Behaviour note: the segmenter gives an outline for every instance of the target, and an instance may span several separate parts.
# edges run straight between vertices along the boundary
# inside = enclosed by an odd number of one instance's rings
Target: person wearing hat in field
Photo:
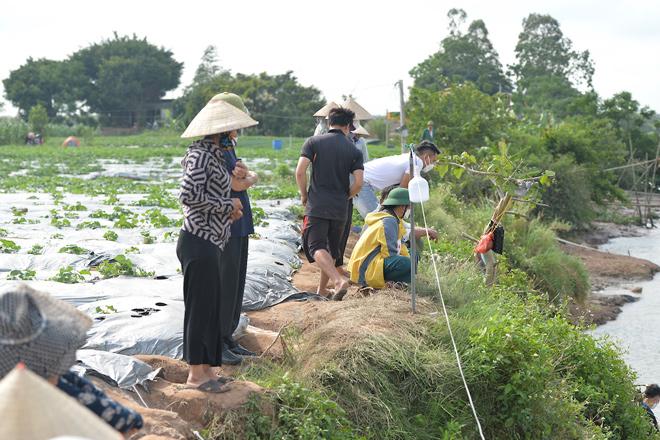
[[[250,171],[241,159],[237,157],[235,148],[238,140],[238,130],[234,130],[220,134],[220,143],[223,150],[226,170],[231,174],[231,197],[240,199],[242,206],[243,216],[231,223],[230,237],[225,247],[220,261],[221,267],[221,278],[224,284],[222,313],[221,322],[223,326],[224,347],[222,355],[223,364],[236,365],[242,362],[242,356],[254,356],[254,353],[246,349],[236,342],[232,336],[239,323],[246,279],[249,243],[249,236],[254,233],[254,227],[250,201],[246,190],[258,182],[258,177],[255,172]],[[249,115],[248,111],[239,95],[224,92],[216,96]]]
[[[129,435],[143,427],[142,417],[136,412],[113,401],[89,381],[70,370],[76,361],[76,351],[86,343],[86,334],[91,325],[91,319],[74,307],[45,293],[34,290],[26,286],[20,286],[16,289],[0,293],[0,378],[7,376],[19,363],[66,394],[74,398],[82,405],[95,414],[117,431]]]
[[[184,278],[183,287],[184,306],[183,358],[190,365],[186,386],[203,391],[216,393],[228,391],[228,378],[218,377],[212,368],[223,364],[224,336],[223,331],[229,325],[226,318],[233,313],[233,304],[226,304],[227,286],[238,278],[238,273],[234,273],[231,280],[224,279],[221,268],[222,254],[231,235],[231,224],[243,216],[243,206],[239,198],[231,196],[232,176],[227,170],[224,153],[221,143],[221,134],[256,125],[257,121],[216,94],[195,117],[181,136],[183,138],[199,138],[189,146],[182,161],[183,175],[179,199],[183,207],[184,221],[177,245],[177,256],[180,261]]]
[[[358,240],[352,253],[348,266],[352,281],[361,285],[376,288],[383,288],[386,282],[400,282],[409,283],[411,278],[411,261],[407,247],[402,243],[406,230],[403,224],[403,219],[408,211],[410,204],[408,190],[404,188],[394,188],[387,196],[380,211],[370,213],[366,216],[365,223],[366,228]]]
[[[333,300],[342,300],[349,287],[349,280],[339,272],[335,266],[340,250],[340,242],[346,221],[349,200],[361,189],[363,174],[363,162],[362,155],[348,137],[351,123],[355,116],[352,111],[342,108],[335,108],[330,111],[329,116],[330,131],[326,134],[309,138],[303,146],[296,170],[296,179],[305,211],[303,230],[303,248],[310,263],[316,262],[321,271],[317,294],[328,296],[327,286],[330,281],[334,287]],[[312,171],[309,189],[307,183],[307,170],[311,165]],[[350,181],[351,174],[354,179],[352,185]]]
[[[434,130],[433,121],[428,121],[427,126],[424,130],[423,133],[422,137],[422,141],[434,142],[435,133]]]

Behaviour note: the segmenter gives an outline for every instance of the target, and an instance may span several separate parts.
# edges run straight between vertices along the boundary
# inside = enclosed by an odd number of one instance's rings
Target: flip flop
[[[198,386],[186,386],[185,389],[193,389],[204,392],[213,393],[223,393],[229,391],[229,387],[225,385],[221,384],[216,380],[210,380],[205,382]]]
[[[332,294],[331,300],[336,301],[342,301],[345,295],[346,295],[348,291],[347,287],[346,289],[342,289],[337,292],[333,295]]]
[[[225,376],[219,376],[214,380],[217,382],[221,385],[224,385],[233,382],[234,380],[233,378]]]

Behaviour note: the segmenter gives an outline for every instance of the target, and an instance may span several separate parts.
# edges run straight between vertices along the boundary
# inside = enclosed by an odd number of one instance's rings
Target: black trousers
[[[223,307],[221,313],[221,333],[225,340],[230,340],[239,323],[245,287],[248,256],[249,241],[249,237],[232,237],[229,240],[223,252],[220,262],[220,275],[223,282],[222,297]]]
[[[342,234],[339,245],[339,255],[335,261],[335,267],[340,267],[344,265],[344,256],[346,248],[352,225],[353,203],[352,199],[349,199],[348,206],[346,221]]]
[[[181,264],[184,280],[183,292],[185,306],[183,340],[183,358],[190,365],[208,364],[212,366],[220,366],[222,362],[222,355],[223,343],[221,332],[221,313],[223,308],[222,300],[224,287],[219,268],[222,252],[217,246],[186,231],[181,230],[177,245],[177,256]]]

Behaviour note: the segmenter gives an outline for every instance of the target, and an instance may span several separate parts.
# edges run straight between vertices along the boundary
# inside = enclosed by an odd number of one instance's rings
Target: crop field
[[[53,137],[45,146],[3,146],[0,151],[0,283],[32,281],[47,290],[60,291],[67,284],[91,282],[119,277],[139,278],[167,277],[177,274],[178,264],[174,252],[182,217],[177,195],[181,171],[180,162],[188,143],[173,133],[152,132],[136,136],[95,138],[80,148],[66,148],[58,146],[61,140]],[[260,183],[249,192],[254,202],[297,198],[297,190],[293,173],[303,138],[284,139],[281,151],[272,149],[272,138],[246,136],[239,139],[239,156],[260,175]],[[267,223],[266,213],[258,205],[255,209],[255,223]],[[375,156],[395,152],[381,147],[374,147]],[[293,205],[290,210],[300,215],[300,207]]]

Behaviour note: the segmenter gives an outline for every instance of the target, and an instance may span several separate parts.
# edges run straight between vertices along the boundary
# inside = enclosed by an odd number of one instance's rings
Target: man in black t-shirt
[[[329,280],[333,283],[335,292],[331,299],[341,300],[347,292],[349,280],[338,272],[335,266],[335,261],[339,255],[341,238],[347,215],[348,201],[359,192],[363,181],[363,162],[362,155],[348,138],[350,124],[354,118],[354,111],[342,108],[332,109],[329,115],[329,133],[309,138],[303,146],[296,172],[296,179],[301,196],[302,203],[305,207],[305,217],[303,229],[303,248],[309,261],[317,263],[321,270],[318,293],[325,296],[329,295],[326,287]],[[306,172],[311,163],[312,168],[311,181],[308,190]],[[352,186],[348,177],[352,174],[354,178]]]

